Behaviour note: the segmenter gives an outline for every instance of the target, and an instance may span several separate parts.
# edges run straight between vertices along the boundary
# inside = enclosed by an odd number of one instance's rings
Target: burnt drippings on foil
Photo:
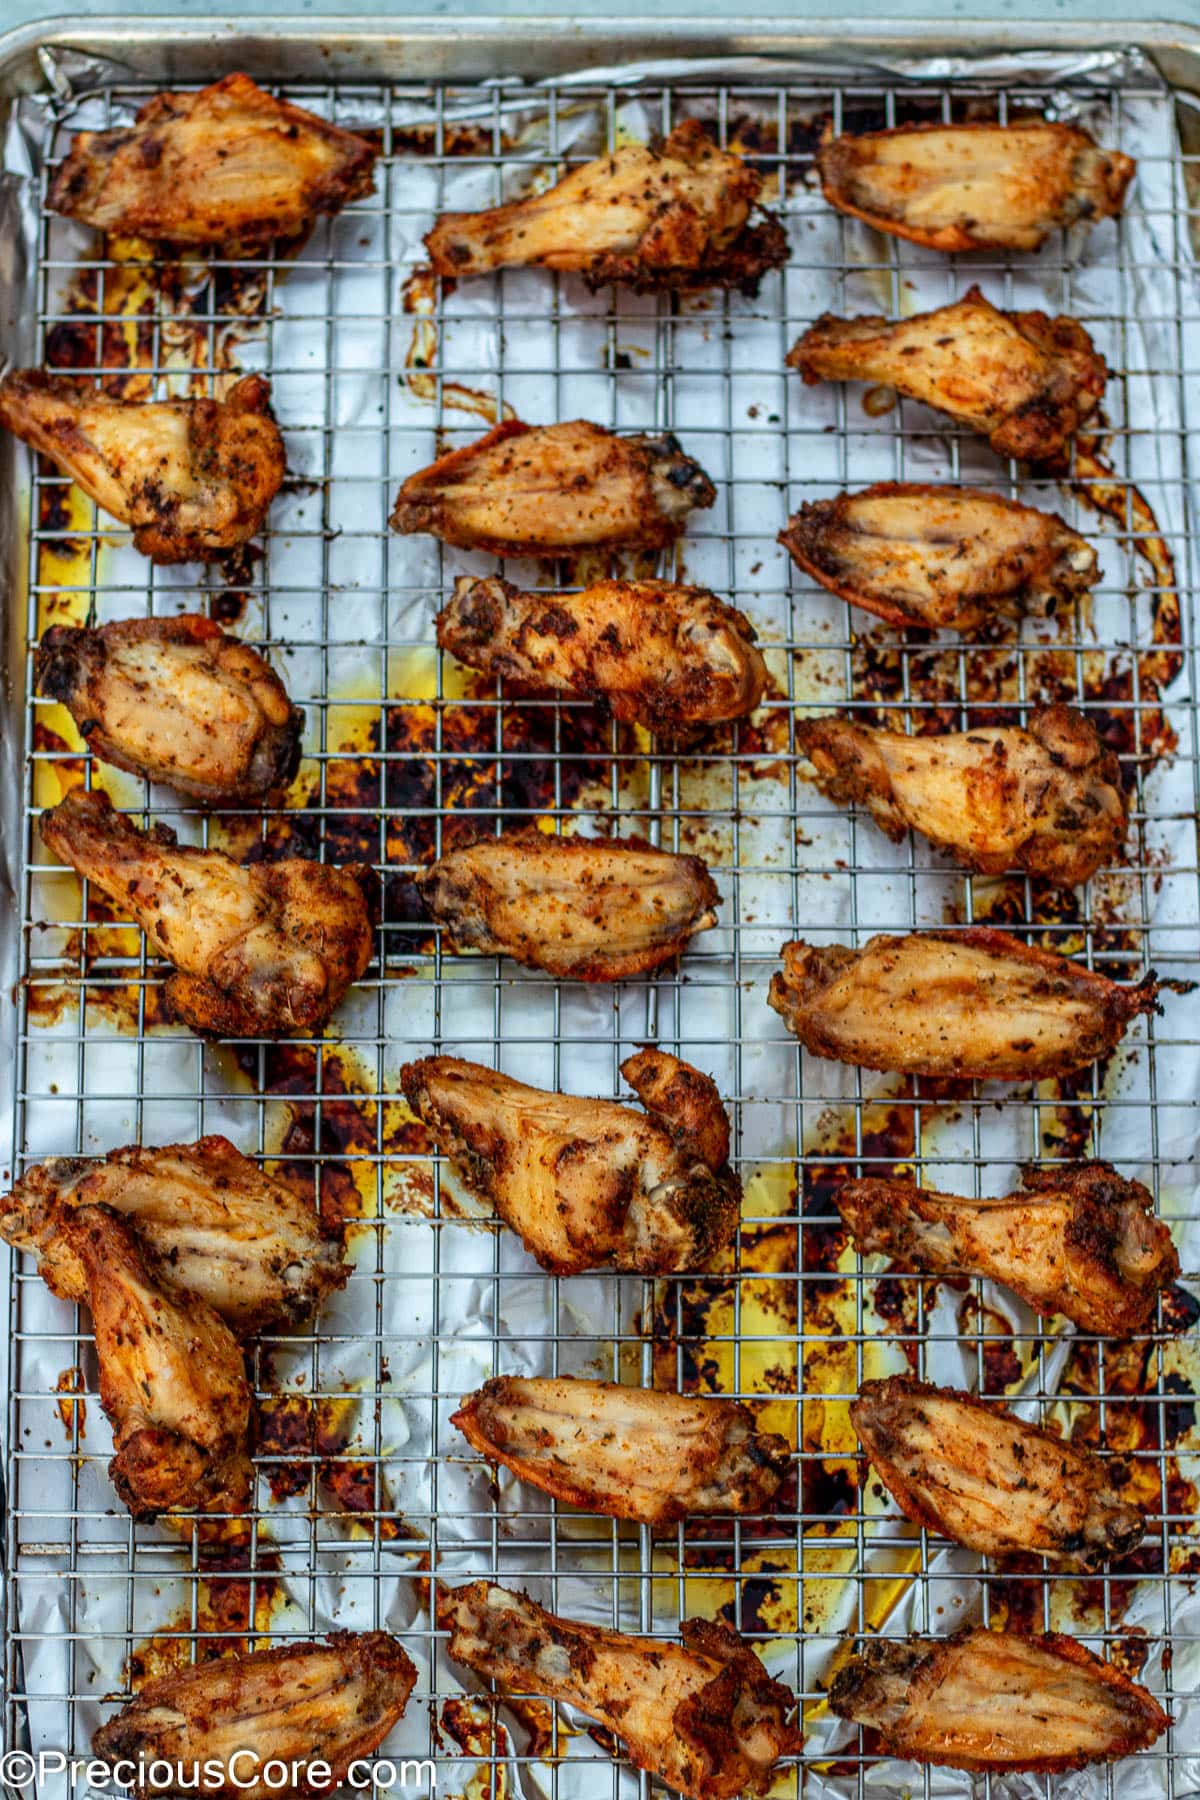
[[[376,1462],[353,1453],[363,1401],[355,1395],[317,1397],[291,1392],[266,1396],[259,1404],[256,1458],[275,1502],[308,1494],[314,1501],[314,1512],[338,1514],[346,1525],[387,1542],[410,1541],[419,1537],[395,1508],[382,1470]]]
[[[510,1790],[509,1767],[510,1746],[507,1731],[496,1715],[495,1703],[462,1695],[445,1700],[434,1717],[435,1734],[443,1741],[448,1738],[467,1756],[481,1759],[462,1790],[459,1800],[507,1800]]]
[[[280,1555],[261,1522],[256,1525],[248,1518],[180,1522],[177,1529],[189,1537],[195,1572],[186,1579],[186,1597],[157,1633],[137,1644],[124,1665],[125,1686],[136,1692],[149,1681],[189,1666],[191,1662],[251,1652],[271,1630],[274,1622],[289,1604]]]
[[[86,1393],[86,1383],[81,1369],[77,1366],[71,1366],[61,1371],[55,1383],[55,1391],[58,1396],[56,1405],[68,1442],[85,1437],[87,1416]]]

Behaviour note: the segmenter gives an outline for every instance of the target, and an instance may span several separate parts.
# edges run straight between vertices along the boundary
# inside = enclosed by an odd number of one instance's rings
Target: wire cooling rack
[[[310,1331],[258,1343],[252,1363],[263,1411],[255,1518],[226,1528],[134,1526],[113,1498],[89,1332],[21,1261],[11,1281],[12,1382],[7,1415],[8,1741],[83,1753],[99,1716],[144,1674],[225,1648],[345,1625],[396,1629],[422,1672],[398,1741],[456,1792],[478,1766],[487,1790],[593,1794],[637,1781],[577,1728],[518,1701],[498,1708],[447,1664],[429,1608],[437,1583],[496,1573],[567,1613],[668,1636],[689,1612],[728,1617],[804,1698],[809,1790],[854,1791],[871,1776],[871,1746],[831,1727],[821,1695],[846,1634],[986,1620],[1074,1630],[1151,1684],[1182,1722],[1137,1768],[1149,1794],[1197,1787],[1194,1404],[1186,1295],[1166,1300],[1160,1329],[1119,1347],[1039,1323],[985,1283],[952,1289],[862,1264],[845,1243],[829,1196],[842,1174],[900,1170],[960,1193],[1003,1192],[1023,1159],[1102,1154],[1147,1181],[1189,1255],[1197,1084],[1193,1003],[1176,994],[1106,1067],[1029,1092],[890,1081],[813,1061],[788,1038],[764,998],[781,942],[985,920],[1021,927],[1125,980],[1150,966],[1186,982],[1198,956],[1193,592],[1199,302],[1172,101],[1156,80],[1054,86],[1053,104],[1085,115],[1106,144],[1139,151],[1137,202],[1128,218],[1030,258],[938,258],[831,214],[813,187],[818,129],[1043,111],[1039,88],[829,81],[816,74],[783,87],[495,88],[288,84],[288,97],[380,138],[378,189],[289,255],[160,271],[42,212],[37,249],[41,360],[160,391],[206,390],[232,367],[269,371],[292,472],[257,554],[228,569],[153,569],[45,465],[33,475],[29,520],[28,651],[51,623],[201,608],[265,645],[308,717],[305,761],[286,809],[205,816],[88,760],[64,713],[26,691],[29,722],[14,1099],[18,1163],[222,1131],[350,1218],[355,1273]],[[566,702],[513,699],[438,655],[432,619],[455,574],[495,565],[385,528],[398,482],[508,407],[533,423],[582,416],[623,429],[673,429],[718,483],[719,499],[659,567],[727,595],[760,629],[773,680],[761,714],[681,754]],[[464,1196],[402,1104],[400,1064],[435,1048],[472,1057],[544,1086],[619,1096],[621,1058],[651,1039],[714,1073],[729,1101],[746,1198],[736,1256],[710,1277],[551,1280]],[[36,816],[76,780],[105,784],[120,803],[243,856],[294,850],[379,866],[385,891],[377,959],[320,1043],[203,1045],[161,1018],[162,965],[37,847]],[[839,703],[923,729],[1020,716],[1043,696],[1085,705],[1120,753],[1131,784],[1130,858],[1071,897],[965,876],[915,839],[899,845],[820,798],[795,750],[795,719]],[[642,299],[527,270],[437,293],[417,275],[423,234],[440,208],[490,205],[601,147],[696,113],[759,165],[790,229],[791,262],[756,298]],[[864,1377],[906,1367],[1012,1399],[1132,1460],[1149,1536],[1133,1562],[1089,1582],[984,1564],[898,1522],[859,1461],[846,1407]],[[769,1518],[681,1524],[665,1537],[575,1514],[482,1469],[447,1421],[462,1393],[498,1372],[586,1373],[743,1396],[797,1445],[796,1477]],[[1000,305],[1046,305],[1082,318],[1111,363],[1105,452],[1129,489],[1104,520],[1067,481],[1025,475],[923,408],[835,387],[807,390],[782,366],[786,349],[821,310],[907,312],[957,297],[973,279]],[[1017,643],[901,638],[811,587],[774,541],[799,502],[884,478],[978,482],[1051,508],[1098,541],[1104,578],[1093,600],[1066,619],[1026,622]],[[583,820],[706,856],[724,894],[721,920],[672,973],[595,990],[560,985],[496,959],[454,959],[421,912],[410,876],[446,843],[530,819]],[[71,129],[125,121],[152,89],[118,85],[57,107],[41,191]]]

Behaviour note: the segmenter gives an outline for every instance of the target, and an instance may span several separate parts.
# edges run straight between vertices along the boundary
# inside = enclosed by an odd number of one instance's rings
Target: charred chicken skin
[[[955,1079],[1035,1081],[1081,1068],[1111,1053],[1134,1018],[1156,1009],[1157,984],[1152,974],[1133,986],[1120,986],[1088,968],[992,928],[974,928],[956,932],[927,931],[906,936],[875,936],[859,951],[840,946],[814,947],[799,939],[783,947],[784,969],[772,978],[768,1002],[811,1054],[867,1068]]]
[[[483,212],[442,215],[424,240],[434,269],[440,276],[458,278],[515,266],[536,266],[582,274],[591,289],[615,281],[642,291],[735,287],[756,294],[762,273],[785,263],[789,249],[783,227],[772,212],[753,225],[749,221],[761,189],[761,177],[739,157],[716,148],[696,119],[683,120],[659,146],[627,144],[572,171],[548,190]]]
[[[282,792],[298,769],[305,713],[292,705],[281,681],[257,650],[230,637],[203,615],[185,614],[172,618],[114,622],[95,629],[55,625],[43,636],[35,664],[40,693],[66,706],[94,754],[116,767],[159,781],[204,804],[255,803]]]
[[[106,232],[245,255],[266,249],[272,240],[307,237],[319,214],[335,214],[348,202],[372,192],[375,151],[367,141],[260,89],[249,77],[239,72],[195,93],[162,93],[142,107],[132,128],[78,133],[50,185],[49,208]]]
[[[1061,1773],[1126,1756],[1150,1746],[1172,1722],[1149,1693],[1071,1638],[1056,1634],[1040,1636],[976,1629],[948,1639],[872,1640],[836,1674],[828,1697],[834,1714],[877,1732],[884,1755],[971,1771]]]
[[[450,1630],[449,1657],[509,1691],[540,1696],[575,1706],[619,1737],[628,1759],[692,1800],[735,1800],[736,1795],[764,1793],[779,1759],[798,1750],[800,1740],[793,1724],[794,1695],[770,1677],[748,1645],[726,1625],[693,1619],[681,1626],[682,1645],[578,1624],[547,1612],[526,1597],[484,1580],[443,1593],[440,1622]]]
[[[221,852],[176,845],[174,834],[160,826],[144,833],[114,810],[106,794],[75,790],[41,820],[42,838],[51,853],[93,883],[144,930],[154,949],[169,959],[178,971],[166,984],[166,1000],[172,1014],[199,1032],[233,1036],[282,1035],[316,1030],[324,1024],[371,959],[373,874],[360,866],[337,868],[298,858],[243,867]]]
[[[1030,120],[1014,124],[910,125],[856,135],[826,136],[816,158],[825,199],[838,210],[860,218],[882,232],[946,252],[997,248],[1024,251],[1037,250],[1055,230],[1120,214],[1137,165],[1126,154],[1101,151],[1089,133],[1078,126]]]
[[[1159,1293],[1177,1279],[1180,1266],[1168,1227],[1154,1215],[1152,1196],[1141,1183],[1121,1178],[1108,1164],[1093,1162],[1054,1168],[1023,1170],[1021,1190],[1000,1198],[976,1200],[917,1187],[913,1182],[869,1178],[843,1183],[835,1202],[861,1253],[882,1253],[909,1270],[955,1276],[984,1275],[1006,1286],[1042,1315],[1061,1313],[1087,1332],[1122,1337],[1146,1329],[1152,1322]]]
[[[401,1080],[406,1099],[475,1192],[488,1201],[548,1272],[562,1275],[603,1268],[652,1274],[701,1268],[734,1236],[741,1190],[728,1165],[729,1125],[714,1083],[698,1071],[666,1053],[645,1049],[623,1063],[621,1072],[647,1108],[645,1115],[613,1101],[589,1100],[535,1089],[477,1064],[450,1057],[430,1057],[402,1067]]]
[[[682,535],[691,509],[712,507],[716,490],[700,465],[685,455],[674,436],[619,435],[582,420],[534,428],[512,419],[408,478],[400,489],[390,523],[400,534],[430,533],[449,544],[503,556],[554,557],[587,549],[658,549]]]
[[[918,737],[874,728],[837,715],[799,722],[796,740],[815,768],[818,784],[835,802],[864,805],[887,834],[898,841],[911,828],[970,868],[991,874],[1017,868],[1062,888],[1082,883],[1118,858],[1128,825],[1117,757],[1105,747],[1087,716],[1061,705],[1033,713],[1027,729],[1012,727]]]
[[[1073,319],[1039,312],[1000,312],[973,286],[959,302],[894,322],[877,315],[842,318],[824,314],[798,341],[786,359],[810,383],[850,380],[884,384],[953,417],[987,437],[997,455],[1038,463],[1060,455],[1080,425],[1093,416],[1106,388],[1107,369],[1085,329]]]

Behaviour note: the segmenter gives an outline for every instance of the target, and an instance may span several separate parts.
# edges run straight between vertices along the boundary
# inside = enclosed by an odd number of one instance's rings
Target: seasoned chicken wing
[[[762,186],[761,176],[738,156],[722,151],[710,141],[698,119],[685,119],[659,145],[627,144],[568,173],[550,189],[480,213],[442,214],[424,240],[435,272],[447,278],[477,275],[505,267],[533,265],[582,274],[591,289],[615,281],[642,291],[735,287],[756,294],[762,273],[787,261],[787,237],[776,215],[767,212],[754,226],[748,223]]]
[[[799,568],[828,590],[900,628],[952,629],[965,634],[988,630],[1028,613],[1049,616],[1087,592],[1100,578],[1096,555],[1088,542],[1057,517],[983,491],[933,485],[885,482],[856,493],[802,505],[778,538]]]
[[[140,109],[133,127],[76,134],[49,187],[48,206],[104,232],[222,250],[230,256],[265,250],[272,240],[306,237],[320,214],[335,214],[348,202],[372,192],[375,150],[367,141],[258,88],[246,74],[235,73],[196,93],[160,93]]]
[[[729,1125],[717,1091],[710,1078],[672,1056],[648,1048],[625,1061],[621,1072],[647,1108],[646,1115],[613,1101],[590,1100],[535,1089],[477,1064],[450,1057],[429,1057],[401,1068],[401,1084],[409,1104],[455,1162],[468,1185],[490,1203],[547,1271],[565,1275],[599,1267],[647,1273],[679,1272],[704,1266],[734,1236],[740,1204],[740,1186],[728,1166]]]
[[[682,535],[691,509],[712,507],[716,490],[700,465],[684,454],[674,435],[619,435],[582,420],[534,428],[509,419],[475,442],[453,451],[404,481],[389,522],[399,533],[430,533],[451,545],[506,556],[553,557],[586,549],[661,548]]]
[[[681,1626],[682,1645],[578,1624],[546,1612],[527,1597],[483,1580],[442,1593],[439,1621],[450,1630],[449,1656],[509,1691],[540,1696],[575,1706],[618,1736],[629,1759],[693,1800],[732,1800],[740,1794],[763,1794],[779,1759],[798,1750],[800,1739],[793,1725],[794,1695],[768,1675],[754,1653],[730,1627],[693,1618]]]
[[[949,253],[992,248],[1037,250],[1053,230],[1120,214],[1137,164],[1123,153],[1101,151],[1088,131],[1073,125],[1032,120],[1012,124],[908,125],[856,135],[826,135],[816,158],[824,195],[834,208],[862,219],[880,231]]]
[[[559,977],[604,982],[636,976],[675,959],[694,935],[713,926],[720,895],[700,858],[661,851],[635,838],[616,840],[548,836],[535,828],[481,841],[448,853],[416,879],[430,915],[447,928],[455,949],[501,954]]]
[[[849,1412],[869,1461],[909,1519],[984,1555],[1041,1554],[1055,1564],[1091,1570],[1133,1551],[1141,1542],[1145,1522],[1139,1509],[1121,1498],[1120,1488],[1129,1480],[1126,1468],[1024,1423],[1004,1407],[902,1376],[866,1383]]]
[[[1118,762],[1084,714],[1060,704],[1032,714],[1027,729],[1014,727],[920,736],[877,729],[834,715],[799,722],[796,741],[814,766],[820,787],[839,803],[864,805],[887,834],[898,841],[911,828],[973,869],[992,874],[1015,868],[1062,887],[1082,883],[1119,856],[1128,824]]]
[[[293,778],[299,765],[304,712],[291,704],[282,682],[258,652],[226,634],[202,615],[184,614],[171,618],[122,621],[97,628],[54,626],[42,637],[35,662],[39,692],[67,707],[92,751],[107,763],[165,784],[203,803],[257,802],[281,791]]]
[[[1133,986],[1122,986],[1081,965],[995,929],[973,928],[955,932],[927,931],[906,936],[876,935],[860,951],[841,946],[814,947],[799,939],[783,947],[784,969],[773,976],[768,1001],[811,1054],[868,1068],[959,1079],[1032,1081],[1080,1068],[1112,1052],[1132,1020],[1156,1009],[1158,985],[1152,973]]]
[[[1009,1288],[1040,1314],[1062,1313],[1085,1331],[1123,1337],[1146,1328],[1153,1319],[1158,1294],[1178,1278],[1179,1264],[1168,1227],[1155,1217],[1152,1196],[1141,1183],[1121,1178],[1107,1163],[1091,1162],[1056,1168],[1025,1168],[1020,1191],[998,1198],[975,1200],[922,1188],[909,1181],[870,1178],[845,1182],[835,1195],[838,1208],[861,1253],[884,1253],[901,1266],[934,1274],[987,1276]]]
[[[1085,329],[1073,319],[1039,312],[1000,312],[973,286],[959,302],[893,322],[877,315],[846,319],[826,314],[804,333],[785,359],[811,384],[824,380],[855,380],[888,385],[957,419],[986,436],[997,455],[1043,463],[1063,450],[1079,426],[1093,415],[1105,391],[1107,369]]]
[[[373,872],[357,865],[336,868],[296,857],[242,868],[223,852],[176,845],[173,833],[160,826],[143,833],[114,809],[105,793],[75,790],[41,820],[42,840],[55,856],[87,878],[142,927],[155,950],[173,962],[178,972],[166,984],[166,999],[172,1015],[199,1031],[231,1036],[278,1035],[316,1030],[323,1025],[371,960]]]
[[[561,693],[597,702],[620,721],[635,722],[664,735],[685,735],[703,725],[744,717],[760,703],[768,677],[748,619],[705,589],[654,581],[604,580],[578,593],[521,590],[499,578],[460,578],[437,622],[438,643],[467,665],[540,692]]]
[[[1038,1636],[974,1628],[949,1639],[867,1640],[862,1651],[837,1672],[829,1693],[829,1706],[836,1715],[878,1732],[885,1755],[972,1771],[1028,1771],[1059,1773],[1126,1756],[1151,1745],[1172,1722],[1149,1693],[1071,1638],[1056,1634]]]
[[[298,1641],[244,1656],[208,1661],[153,1679],[93,1737],[92,1756],[114,1763],[206,1770],[204,1791],[220,1800],[277,1800],[282,1788],[264,1773],[269,1762],[298,1770],[284,1790],[289,1794],[329,1796],[339,1789],[352,1763],[371,1757],[403,1714],[416,1679],[416,1669],[397,1641],[386,1632],[332,1633],[325,1644]],[[131,1787],[138,1800],[177,1790],[147,1783]],[[224,1779],[210,1785],[206,1774],[209,1762],[224,1772]],[[314,1767],[312,1780],[306,1779],[310,1764],[328,1764],[329,1776]]]

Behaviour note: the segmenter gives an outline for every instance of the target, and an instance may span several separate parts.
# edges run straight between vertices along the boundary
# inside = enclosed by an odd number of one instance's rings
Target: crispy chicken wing
[[[911,828],[970,868],[997,874],[1016,867],[1061,887],[1082,883],[1119,856],[1128,824],[1118,762],[1084,714],[1059,704],[1031,715],[1027,730],[1017,727],[917,736],[877,729],[834,715],[799,722],[796,741],[813,764],[820,787],[840,804],[864,804],[888,836],[898,840]]]
[[[1056,1434],[1027,1425],[1005,1408],[903,1376],[866,1383],[849,1412],[869,1461],[910,1520],[984,1555],[1040,1554],[1058,1565],[1093,1570],[1138,1548],[1145,1530],[1141,1510],[1121,1498],[1120,1490],[1129,1478],[1125,1467],[1069,1444]]]
[[[985,435],[998,455],[1040,463],[1060,453],[1081,424],[1092,416],[1104,393],[1108,370],[1085,329],[1073,319],[1039,312],[1000,312],[973,286],[959,302],[894,322],[877,315],[846,319],[826,314],[804,333],[786,359],[810,384],[825,380],[852,380],[886,384],[953,417]]]
[[[696,119],[686,119],[659,145],[627,144],[570,172],[548,190],[480,213],[442,214],[424,240],[435,272],[447,278],[477,275],[505,267],[533,265],[582,274],[590,288],[617,281],[643,291],[733,287],[756,294],[762,273],[787,261],[787,237],[776,215],[768,212],[755,226],[748,223],[762,186],[761,176],[738,156],[717,149]]]
[[[475,442],[450,452],[403,482],[389,523],[400,533],[431,533],[451,545],[506,556],[555,556],[587,549],[660,548],[682,535],[691,509],[712,507],[716,490],[700,465],[685,455],[674,435],[619,435],[582,420],[534,428],[509,419]]]
[[[643,1050],[622,1064],[622,1072],[646,1107],[646,1115],[613,1101],[590,1100],[535,1089],[477,1064],[450,1057],[431,1057],[402,1067],[401,1082],[407,1101],[458,1166],[466,1182],[490,1203],[547,1271],[563,1275],[601,1267],[648,1273],[683,1271],[704,1266],[734,1236],[741,1190],[728,1165],[729,1123],[713,1081],[690,1066],[656,1050]]]
[[[150,1680],[93,1738],[92,1755],[112,1764],[124,1759],[148,1767],[163,1763],[186,1770],[212,1762],[225,1772],[224,1781],[201,1789],[219,1800],[277,1800],[280,1793],[329,1796],[339,1789],[352,1763],[372,1756],[404,1712],[416,1678],[416,1669],[397,1641],[385,1632],[333,1632],[325,1644],[298,1642],[236,1658],[212,1660]],[[261,1778],[268,1762],[298,1765],[298,1778],[284,1789]],[[131,1787],[138,1800],[176,1791],[147,1783]],[[331,1776],[304,1777],[310,1763],[328,1763]]]
[[[856,493],[802,505],[779,537],[797,566],[825,588],[896,626],[978,633],[1028,613],[1049,616],[1088,591],[1099,579],[1096,554],[1089,544],[1058,517],[983,491],[933,485],[885,482]]]
[[[1063,1314],[1086,1331],[1122,1337],[1146,1328],[1153,1319],[1158,1294],[1179,1276],[1179,1263],[1168,1227],[1154,1216],[1152,1196],[1140,1182],[1123,1179],[1106,1163],[1092,1162],[1057,1168],[1023,1170],[1021,1190],[1001,1198],[974,1200],[918,1187],[912,1182],[870,1178],[843,1183],[835,1200],[862,1254],[881,1252],[908,1269],[955,1276],[984,1275],[1008,1287],[1040,1314]]]
[[[693,1800],[734,1800],[735,1795],[764,1793],[778,1759],[799,1749],[799,1736],[793,1725],[794,1696],[769,1676],[754,1653],[730,1627],[693,1618],[681,1626],[682,1645],[578,1624],[546,1612],[526,1596],[482,1580],[442,1594],[441,1623],[450,1629],[449,1656],[510,1691],[537,1695],[576,1706],[618,1736],[629,1759]]]
[[[1005,126],[991,123],[908,125],[856,135],[825,136],[816,160],[826,200],[838,210],[859,217],[880,231],[949,253],[990,248],[1037,250],[1053,230],[1120,214],[1137,164],[1121,152],[1101,152],[1090,134],[1076,125],[1029,120]]]
[[[373,874],[358,865],[337,868],[298,858],[242,867],[222,852],[176,845],[173,833],[160,826],[143,833],[114,809],[105,793],[74,790],[40,822],[44,841],[51,853],[95,884],[142,927],[155,950],[173,962],[178,972],[167,982],[166,999],[172,1014],[199,1031],[231,1036],[276,1035],[312,1031],[322,1026],[366,967],[372,954]]]
[[[973,928],[955,932],[926,931],[905,936],[876,935],[860,951],[841,946],[814,947],[799,939],[783,947],[784,969],[773,976],[768,1001],[811,1054],[868,1068],[959,1079],[1036,1080],[1077,1069],[1111,1053],[1133,1019],[1156,1008],[1157,983],[1152,973],[1133,986],[1122,986],[1081,965],[991,928]]]
[[[299,764],[305,713],[291,704],[282,682],[258,652],[228,635],[202,615],[184,614],[171,618],[122,621],[95,629],[56,625],[44,634],[35,660],[39,692],[67,707],[94,754],[110,764],[164,783],[203,803],[257,802],[281,791],[293,779]]]
[[[246,74],[235,73],[196,93],[160,93],[140,109],[133,127],[78,133],[50,185],[48,206],[105,232],[222,250],[230,256],[265,250],[272,240],[306,237],[320,214],[336,214],[346,203],[372,192],[375,151],[367,141],[258,88]]]
[[[883,1753],[913,1761],[975,1771],[1029,1771],[1059,1773],[1126,1756],[1151,1745],[1172,1722],[1149,1693],[1071,1638],[1056,1634],[1040,1636],[975,1629],[947,1639],[867,1640],[862,1651],[836,1673],[828,1699],[834,1714],[879,1732]]]

